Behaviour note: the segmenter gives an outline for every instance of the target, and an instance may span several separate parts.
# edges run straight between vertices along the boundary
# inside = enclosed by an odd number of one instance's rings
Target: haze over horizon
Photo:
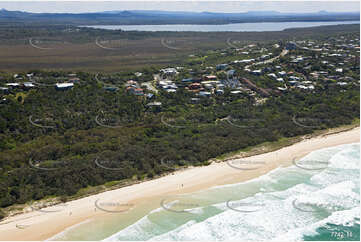
[[[210,1],[134,1],[103,1],[105,2],[97,1],[50,1],[46,2],[34,1],[26,1],[24,2],[15,1],[11,2],[0,2],[0,9],[5,9],[9,11],[22,11],[36,13],[85,13],[111,11],[138,10],[176,11],[197,12],[241,13],[251,11],[275,11],[283,13],[308,13],[324,11],[331,12],[360,12],[360,5],[358,1],[337,2],[321,1],[307,1],[297,2],[286,1],[282,2],[278,1],[274,2],[266,1],[248,1],[244,2],[234,1],[224,1],[220,2]]]

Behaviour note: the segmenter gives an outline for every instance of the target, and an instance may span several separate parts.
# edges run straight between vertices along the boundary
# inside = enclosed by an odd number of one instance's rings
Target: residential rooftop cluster
[[[296,90],[300,91],[315,92],[317,88],[324,85],[346,87],[350,85],[359,85],[359,56],[360,52],[359,37],[355,35],[349,35],[329,38],[322,40],[302,40],[274,43],[255,43],[247,44],[239,48],[231,48],[209,51],[203,54],[196,54],[189,56],[189,60],[184,65],[155,69],[146,73],[139,71],[123,76],[110,77],[106,76],[99,78],[96,74],[95,79],[101,83],[105,91],[117,92],[123,90],[127,93],[147,99],[149,106],[162,106],[157,97],[161,95],[170,94],[183,90],[191,94],[190,103],[197,103],[203,98],[210,98],[217,95],[244,96],[249,96],[254,99],[256,104],[263,102],[271,95],[281,95],[285,92]],[[11,77],[0,77],[0,90],[1,96],[14,92],[26,91],[41,87],[53,87],[57,90],[69,90],[82,81],[76,74],[70,72],[66,75],[54,77],[39,76],[33,73],[15,74]]]

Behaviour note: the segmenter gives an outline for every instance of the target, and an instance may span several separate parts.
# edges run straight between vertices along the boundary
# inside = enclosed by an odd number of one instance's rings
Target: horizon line
[[[103,13],[107,13],[111,14],[111,12],[138,12],[142,11],[149,12],[156,12],[154,11],[161,12],[186,13],[196,13],[203,14],[201,13],[223,14],[236,14],[257,13],[265,13],[267,12],[272,13],[270,12],[285,14],[308,14],[325,13],[334,14],[351,13],[355,13],[353,14],[359,13],[360,15],[360,10],[356,11],[334,12],[325,10],[321,10],[313,12],[283,12],[275,10],[267,10],[261,11],[253,10],[242,12],[223,12],[201,11],[187,11],[165,10],[156,10],[158,9],[150,10],[145,10],[147,9],[141,10],[130,9],[118,10],[94,11],[95,12],[77,12],[79,13],[73,12],[35,12],[16,10],[8,10],[5,8],[1,8],[0,11],[15,12],[29,13],[36,14],[88,14]]]

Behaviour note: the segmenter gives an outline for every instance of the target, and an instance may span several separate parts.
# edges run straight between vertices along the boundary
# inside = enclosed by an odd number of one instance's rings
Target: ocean
[[[82,224],[59,235],[53,240],[102,240],[106,241],[143,240],[207,240],[211,241],[226,240],[272,240],[293,241],[297,240],[312,241],[360,241],[360,144],[356,143],[319,150],[311,153],[292,166],[278,168],[258,178],[245,182],[214,187],[196,193],[165,197],[156,202],[151,202],[131,211],[126,215],[116,215],[110,220],[106,221]]]

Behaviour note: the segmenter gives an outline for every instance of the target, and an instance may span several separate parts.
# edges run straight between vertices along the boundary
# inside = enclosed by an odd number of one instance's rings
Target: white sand
[[[173,175],[170,175],[149,181],[110,191],[105,192],[69,202],[61,211],[48,213],[36,211],[18,215],[11,217],[0,223],[0,240],[45,240],[59,233],[72,226],[90,219],[94,220],[103,216],[109,216],[109,213],[95,208],[95,201],[100,198],[104,201],[125,204],[134,204],[136,207],[138,202],[169,194],[178,194],[192,192],[215,186],[240,182],[258,177],[278,167],[290,165],[294,158],[300,158],[315,150],[350,143],[356,143],[360,141],[360,127],[351,130],[326,136],[311,138],[276,151],[250,157],[243,159],[255,162],[260,162],[256,165],[247,166],[258,169],[246,170],[234,169],[225,162],[219,163],[214,163],[208,166],[192,168],[177,172]],[[58,210],[59,206],[53,209]],[[52,210],[50,207],[45,210]]]

